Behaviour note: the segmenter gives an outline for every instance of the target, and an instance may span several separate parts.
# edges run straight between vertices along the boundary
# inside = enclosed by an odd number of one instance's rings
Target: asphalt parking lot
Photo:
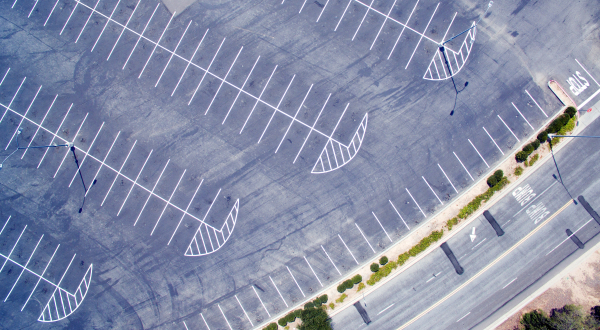
[[[591,58],[597,49],[585,40],[589,33],[567,40],[549,36],[563,34],[547,22],[586,12],[587,4],[495,5],[476,31],[473,49],[461,38],[448,44],[456,61],[458,97],[450,80],[422,79],[439,74],[437,42],[467,29],[487,5],[413,3],[341,1],[313,2],[237,2],[196,4],[174,18],[159,2],[113,1],[17,1],[1,4],[2,49],[0,60],[1,141],[7,154],[16,146],[17,128],[22,127],[18,146],[74,143],[75,154],[65,147],[19,151],[4,164],[0,173],[3,189],[2,216],[10,219],[11,234],[23,229],[13,223],[30,224],[23,235],[50,237],[71,251],[56,254],[66,261],[73,251],[85,262],[79,272],[66,272],[67,292],[74,293],[90,264],[94,264],[89,295],[77,312],[58,325],[80,327],[184,328],[249,328],[274,316],[341,278],[423,222],[484,174],[557,111],[559,103],[545,86],[549,79],[565,81],[577,71],[592,84],[599,78]],[[6,303],[0,311],[19,325],[36,321],[44,304],[21,309]],[[557,45],[573,49],[566,60],[548,54],[546,49]],[[541,48],[530,36],[538,23],[547,27],[535,38],[548,40]],[[22,306],[28,291],[17,285],[14,301]],[[594,92],[589,88],[574,96],[579,104]],[[9,253],[14,240],[11,235],[1,253]],[[575,29],[577,20],[570,20],[565,29]],[[61,280],[56,270],[51,283]]]

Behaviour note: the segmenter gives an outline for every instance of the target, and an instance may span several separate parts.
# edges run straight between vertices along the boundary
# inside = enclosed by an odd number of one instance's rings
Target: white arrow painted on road
[[[476,229],[476,227],[473,227],[472,229],[472,233],[470,235],[471,242],[475,242],[474,241],[476,238],[476,233],[475,235]]]

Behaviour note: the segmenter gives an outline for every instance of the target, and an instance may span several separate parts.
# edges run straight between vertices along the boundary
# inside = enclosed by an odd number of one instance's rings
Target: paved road
[[[84,192],[73,155],[64,149],[32,150],[10,157],[1,171],[0,225],[8,224],[0,236],[2,254],[19,256],[2,269],[0,281],[9,291],[31,252],[35,252],[27,268],[46,279],[22,310],[37,275],[26,271],[0,309],[0,317],[22,324],[36,321],[64,272],[62,286],[72,295],[93,263],[92,285],[85,301],[67,321],[75,327],[170,328],[229,328],[250,328],[282,312],[342,278],[423,223],[477,180],[557,111],[559,103],[546,87],[548,79],[557,79],[565,86],[572,75],[591,83],[572,97],[579,103],[596,91],[598,47],[593,29],[598,19],[596,3],[498,1],[478,28],[472,52],[455,80],[460,90],[469,82],[456,100],[452,82],[423,80],[437,49],[437,41],[466,29],[485,9],[487,3],[422,1],[411,3],[377,0],[371,8],[357,1],[201,1],[174,18],[157,0],[45,1],[19,0],[0,2],[0,146],[14,147],[17,127],[24,128],[18,142],[33,146],[66,141],[74,143],[84,182],[91,186],[80,214]],[[346,165],[328,173],[311,174],[338,162]],[[447,46],[458,51],[466,39],[458,39]],[[570,53],[552,54],[547,49],[570,49]]]
[[[369,326],[381,329],[398,329],[417,316],[421,316],[406,329],[468,329],[477,325],[560,263],[579,248],[566,234],[567,229],[571,230],[584,244],[600,232],[600,226],[581,205],[572,203],[569,193],[575,197],[582,195],[597,211],[600,207],[600,169],[596,165],[600,156],[600,144],[594,139],[580,139],[569,144],[555,156],[565,187],[552,175],[559,176],[553,161],[548,161],[512,191],[494,205],[489,210],[506,233],[500,238],[483,216],[478,217],[472,224],[450,239],[448,243],[464,269],[464,274],[459,276],[442,250],[437,249],[424,259],[383,286],[363,300],[372,322]],[[366,326],[354,308],[349,308],[333,318],[334,329],[358,329]],[[596,120],[580,134],[585,135],[597,135],[600,131],[600,121]],[[425,315],[418,315],[465,283],[469,283]],[[476,236],[473,241],[470,237],[474,227]],[[506,251],[510,252],[497,261]],[[484,269],[485,273],[477,274]]]

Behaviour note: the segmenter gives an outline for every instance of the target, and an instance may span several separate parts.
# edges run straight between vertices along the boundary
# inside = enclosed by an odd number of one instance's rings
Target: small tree
[[[388,263],[388,258],[386,256],[382,256],[379,260],[380,265],[382,265],[382,266]]]
[[[370,266],[370,270],[374,273],[378,272],[379,270],[379,264],[375,263],[372,263]]]
[[[537,139],[535,140],[531,143],[529,143],[533,146],[534,150],[537,150],[539,148],[540,144],[540,143]]]
[[[304,309],[314,308],[315,306],[313,302],[309,302],[304,305]]]
[[[550,330],[549,325],[549,319],[545,312],[541,310],[534,310],[530,312],[523,314],[521,317],[520,323],[524,326],[525,330]]]
[[[515,156],[516,161],[520,163],[526,161],[529,154],[527,152],[523,151],[519,151]]]
[[[287,321],[287,317],[284,317],[278,320],[278,324],[283,327],[285,327],[286,326],[288,322]]]
[[[326,304],[328,301],[328,295],[326,294],[323,295],[318,298],[319,299],[321,304]]]
[[[356,284],[360,283],[362,280],[362,276],[359,274],[355,275],[352,279],[353,283]]]
[[[527,152],[529,154],[531,154],[535,149],[534,145],[532,144],[527,144],[527,145],[523,147],[522,151]]]
[[[569,106],[565,111],[565,113],[569,115],[570,117],[571,118],[575,116],[577,112],[576,108],[572,107],[574,106]]]
[[[487,179],[487,183],[490,188],[494,187],[497,183],[498,182],[495,176],[493,175],[491,176]]]
[[[298,327],[299,330],[332,330],[330,320],[325,310],[319,308],[315,309],[312,309],[306,309],[302,311],[301,319],[302,323]]]
[[[548,136],[548,132],[546,131],[541,131],[537,136],[537,140],[541,143],[543,143],[547,142]]]
[[[277,330],[278,326],[277,328],[277,324],[273,323],[268,324],[270,325],[266,325],[268,326],[263,329],[264,330]]]
[[[494,172],[494,176],[498,182],[500,182],[504,176],[503,171],[499,169]]]
[[[347,289],[351,289],[354,285],[355,284],[351,281],[353,280],[347,279],[349,280],[345,280],[343,283],[346,288]]]

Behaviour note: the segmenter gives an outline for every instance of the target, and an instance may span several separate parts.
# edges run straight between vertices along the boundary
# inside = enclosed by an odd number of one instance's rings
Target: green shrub
[[[535,148],[533,144],[528,144],[523,147],[522,151],[527,153],[528,155],[532,153],[534,150],[535,152]]]
[[[555,119],[548,127],[546,131],[549,133],[555,133],[559,132],[562,127],[566,125],[571,118],[569,114],[563,114]]]
[[[481,203],[488,201],[492,197],[495,192],[500,190],[509,183],[508,179],[505,177],[493,187],[487,189],[488,190],[482,194],[477,196],[470,202],[464,207],[460,210],[457,216],[460,219],[466,219],[470,215],[476,211],[481,205]]]
[[[386,256],[382,256],[379,260],[380,265],[382,265],[382,266],[388,263],[388,258]]]
[[[346,289],[350,289],[354,286],[354,282],[353,284],[352,280],[348,279],[349,280],[346,280],[342,283],[345,285]]]
[[[494,172],[494,176],[498,182],[504,177],[504,175],[503,171],[499,169]]]
[[[277,323],[281,326],[284,327],[286,326],[288,322],[287,323],[286,317],[279,319]]]
[[[409,253],[408,252],[402,253],[404,254],[399,255],[397,263],[398,263],[398,266],[402,266],[410,257]]]
[[[496,185],[498,181],[497,180],[495,176],[494,175],[490,176],[487,180],[487,183],[490,188]]]
[[[304,309],[308,309],[316,307],[315,306],[314,302],[309,302],[304,305]]]
[[[277,330],[278,326],[277,328],[277,324],[273,323],[268,324],[270,325],[266,325],[268,326],[263,329],[264,330]]]
[[[535,140],[531,143],[529,144],[532,145],[535,151],[536,150],[539,148],[540,144],[541,143],[537,140]]]
[[[459,223],[459,219],[456,217],[453,218],[447,221],[446,226],[450,232],[451,229],[452,231],[453,226],[457,225]]]
[[[520,151],[516,153],[515,157],[516,161],[520,163],[526,161],[528,156],[530,154],[524,151]]]
[[[365,284],[361,282],[361,284],[360,282],[357,288],[357,292],[358,292],[365,288]]]
[[[286,314],[285,318],[287,322],[287,323],[291,323],[295,321],[296,317],[295,313],[294,312],[293,310],[292,312],[290,312],[287,316]]]
[[[544,143],[547,142],[548,136],[548,132],[544,131],[542,131],[537,135],[537,139],[540,143]]]
[[[519,323],[524,326],[526,330],[549,329],[549,319],[543,310],[534,310],[530,312],[523,314]]]
[[[370,270],[374,273],[378,272],[380,267],[379,268],[379,264],[375,263],[372,263],[370,266]]]
[[[576,114],[577,112],[577,109],[571,106],[569,106],[565,111],[564,113],[568,114],[572,119]]]
[[[515,168],[514,175],[516,176],[520,176],[523,172],[523,168],[519,166]]]
[[[328,297],[327,295],[323,295],[321,296],[316,298],[313,302],[314,306],[317,307],[318,307],[328,302]]]
[[[301,314],[302,310],[300,309],[296,310],[292,313],[294,313],[296,318],[300,318],[301,316]]]
[[[335,304],[333,302],[329,304],[329,308],[331,308],[333,310],[335,308]]]
[[[358,284],[358,283],[362,282],[362,276],[359,274],[355,275],[352,279],[352,281],[354,284]]]
[[[343,293],[346,289],[346,287],[344,283],[341,284],[337,286],[337,290],[339,293]]]
[[[341,303],[343,302],[346,297],[347,299],[347,295],[345,293],[343,294],[337,299],[336,300],[337,303]]]
[[[524,164],[527,166],[533,166],[535,162],[539,159],[539,154],[534,154],[536,155],[532,156],[530,160],[525,162]]]

